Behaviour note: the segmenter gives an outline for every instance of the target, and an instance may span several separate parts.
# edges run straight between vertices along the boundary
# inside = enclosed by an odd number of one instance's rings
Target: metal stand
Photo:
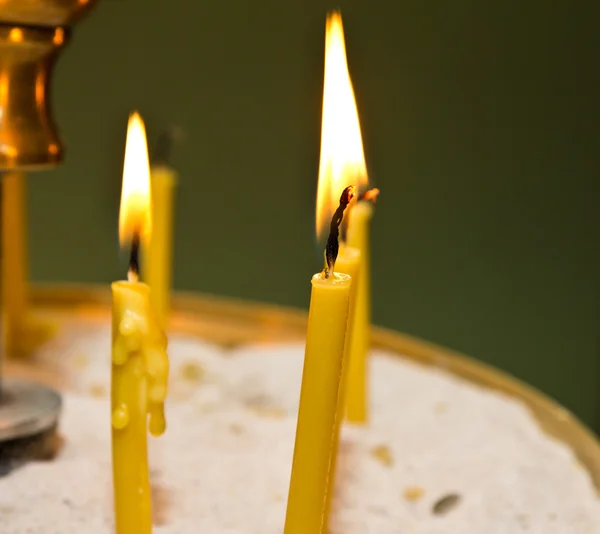
[[[62,147],[56,127],[52,118],[49,91],[53,68],[58,55],[68,40],[69,28],[74,24],[95,4],[95,0],[2,0],[0,11],[0,76],[2,80],[2,90],[0,96],[0,171],[36,170],[56,166],[62,159]],[[0,330],[0,453],[10,447],[7,442],[35,436],[51,429],[58,419],[61,403],[59,394],[46,387],[26,381],[13,381],[2,377],[2,362],[5,349],[5,344]],[[0,324],[2,317],[2,307],[0,299]],[[0,280],[2,272],[2,261],[0,257]]]
[[[61,406],[61,399],[58,393],[47,387],[27,381],[7,378],[3,378],[2,391],[0,399],[0,449],[3,442],[28,437],[45,432],[57,424]]]
[[[5,350],[3,328],[0,332],[0,454],[4,445],[19,439],[32,437],[43,434],[57,425],[61,407],[61,397],[57,392],[43,385],[24,380],[11,379],[3,375],[3,362]],[[0,237],[2,234],[2,197],[0,193]],[[1,279],[3,258],[0,254],[0,281]],[[2,306],[0,297],[0,318],[2,315]],[[2,184],[0,178],[0,192]]]

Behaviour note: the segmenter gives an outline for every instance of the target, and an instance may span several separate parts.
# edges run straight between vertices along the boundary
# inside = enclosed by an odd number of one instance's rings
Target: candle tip
[[[173,147],[185,139],[185,131],[181,128],[177,126],[171,126],[160,133],[157,140],[156,144],[152,153],[152,165],[163,165],[168,166],[171,160]]]
[[[339,205],[334,214],[331,221],[330,230],[325,251],[325,266],[323,271],[325,278],[329,278],[333,273],[339,250],[339,242],[340,226],[342,222],[346,208],[355,195],[356,187],[352,185],[345,188],[341,195]]]
[[[380,193],[380,191],[378,188],[374,188],[364,192],[359,198],[358,200],[361,201],[370,201],[375,204],[377,200]]]

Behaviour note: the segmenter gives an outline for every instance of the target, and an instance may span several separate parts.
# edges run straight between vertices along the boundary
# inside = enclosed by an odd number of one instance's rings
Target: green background
[[[168,124],[179,124],[188,134],[172,160],[182,175],[177,197],[175,283],[178,288],[307,307],[310,275],[321,266],[314,239],[313,220],[319,145],[325,12],[341,6],[371,178],[382,191],[373,225],[373,297],[375,322],[460,350],[506,370],[546,391],[591,423],[596,423],[600,276],[598,192],[598,9],[582,3],[504,2],[342,1],[335,5],[317,1],[192,2],[188,0],[104,0],[76,27],[71,45],[59,61],[53,86],[56,114],[68,149],[66,163],[58,170],[32,177],[30,188],[32,269],[35,280],[105,282],[124,276],[125,264],[117,245],[117,215],[127,114],[136,107],[145,116],[151,141]]]

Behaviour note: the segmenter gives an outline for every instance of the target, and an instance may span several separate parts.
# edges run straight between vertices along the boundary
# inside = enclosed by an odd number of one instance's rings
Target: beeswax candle
[[[305,356],[292,469],[284,534],[321,534],[324,530],[330,478],[336,440],[336,422],[339,417],[340,386],[343,373],[344,348],[351,286],[350,275],[334,272],[339,249],[339,227],[342,221],[344,211],[354,194],[354,187],[350,186],[342,193],[339,206],[332,218],[325,254],[325,269],[311,278],[312,287],[307,330]]]
[[[151,230],[151,213],[149,167],[145,129],[140,116],[136,113],[130,116],[127,134],[119,226],[119,238],[121,245],[131,246],[128,280],[113,283],[112,334],[111,412],[113,476],[116,534],[149,534],[152,529],[151,496],[148,466],[147,439],[148,428],[152,435],[159,437],[165,430],[164,402],[166,398],[169,366],[166,350],[167,341],[150,300],[150,287],[139,282],[139,248],[142,243],[147,243]]]
[[[370,281],[370,253],[369,230],[373,207],[371,201],[363,200],[356,203],[349,215],[348,232],[348,244],[361,252],[361,265],[357,281],[355,305],[353,311],[352,326],[349,336],[349,354],[345,401],[346,416],[349,421],[356,423],[362,423],[368,420],[368,354],[370,347],[371,322]]]

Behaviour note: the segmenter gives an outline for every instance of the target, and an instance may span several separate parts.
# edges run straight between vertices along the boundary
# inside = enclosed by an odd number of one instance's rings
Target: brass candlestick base
[[[30,459],[38,454],[40,447],[38,442],[46,440],[57,424],[61,408],[61,399],[58,393],[47,387],[23,380],[9,379],[5,378],[0,393],[0,473],[4,469],[6,462],[11,462],[16,459],[23,461]],[[14,451],[10,444],[22,444],[27,437],[27,450]]]
[[[67,41],[68,27],[78,20],[95,2],[91,0],[1,0],[0,5],[0,172],[44,169],[55,166],[63,160],[63,148],[52,116],[49,95],[53,67],[58,54]],[[15,381],[2,376],[2,359],[4,348],[0,339],[0,455],[17,440],[46,433],[56,426],[61,406],[60,396],[51,389],[31,382]]]

